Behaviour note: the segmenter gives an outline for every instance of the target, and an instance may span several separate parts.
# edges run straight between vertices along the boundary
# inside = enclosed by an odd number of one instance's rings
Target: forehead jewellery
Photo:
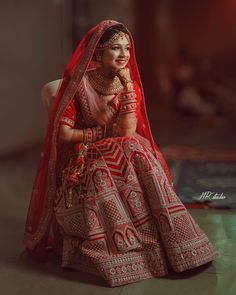
[[[119,37],[123,39],[123,38],[127,38],[126,39],[130,44],[130,40],[128,34],[125,33],[121,31],[119,32],[114,34],[108,41],[101,44],[99,44],[97,45],[97,49],[101,49],[99,50],[110,48],[112,45]]]

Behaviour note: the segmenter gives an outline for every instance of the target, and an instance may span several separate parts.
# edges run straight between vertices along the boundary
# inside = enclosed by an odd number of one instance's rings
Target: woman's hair
[[[121,24],[119,24],[114,26],[113,26],[107,29],[103,35],[100,39],[98,43],[100,45],[110,40],[110,38],[112,38],[115,34],[119,32],[123,32],[127,34],[129,34],[128,30]]]

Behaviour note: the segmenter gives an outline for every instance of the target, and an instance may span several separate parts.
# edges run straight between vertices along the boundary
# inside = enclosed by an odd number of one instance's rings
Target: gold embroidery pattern
[[[174,192],[159,161],[154,157],[150,150],[150,143],[139,135],[123,138],[108,138],[92,144],[88,153],[92,155],[81,183],[84,197],[84,207],[74,205],[71,209],[61,208],[61,216],[66,222],[61,222],[65,235],[66,244],[63,248],[63,266],[84,270],[85,260],[90,266],[85,269],[93,274],[96,269],[110,286],[117,286],[147,278],[159,277],[167,274],[167,256],[172,268],[177,272],[196,267],[212,260],[216,257],[217,253],[207,237],[191,217],[186,209]],[[138,153],[142,165],[145,159],[147,170],[143,173],[137,173],[133,161]],[[78,232],[83,239],[81,244],[74,238]],[[90,208],[92,214],[81,213],[82,208]],[[79,216],[85,216],[83,223]],[[73,238],[73,245],[67,242]]]
[[[87,94],[84,88],[84,85],[83,80],[82,80],[79,86],[78,90],[76,94],[76,96],[80,104],[83,116],[87,127],[91,127],[96,126],[97,123],[91,112],[89,105],[88,100]]]

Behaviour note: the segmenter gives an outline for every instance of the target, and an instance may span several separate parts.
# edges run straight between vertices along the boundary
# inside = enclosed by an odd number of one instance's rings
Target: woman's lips
[[[127,60],[117,60],[116,62],[120,64],[123,64],[127,62]]]

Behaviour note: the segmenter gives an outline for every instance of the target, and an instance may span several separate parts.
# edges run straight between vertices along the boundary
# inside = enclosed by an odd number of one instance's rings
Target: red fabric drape
[[[73,98],[78,88],[80,82],[86,71],[94,66],[94,62],[92,59],[97,44],[102,35],[107,29],[121,23],[111,20],[107,20],[98,24],[87,33],[80,42],[64,72],[63,79],[57,94],[49,120],[46,138],[45,139],[43,151],[41,155],[31,197],[26,224],[24,241],[27,249],[36,253],[49,245],[49,241],[55,239],[55,234],[52,229],[53,227],[53,211],[56,189],[56,165],[58,157],[58,149],[57,138],[58,130],[61,118],[64,111]],[[140,89],[139,102],[140,106],[140,110],[138,114],[138,119],[137,132],[151,142],[153,148],[153,152],[160,161],[163,168],[171,184],[173,185],[169,170],[156,145],[153,139],[147,115],[143,89],[136,61],[133,39],[130,33],[131,46],[129,66],[132,74],[132,78],[136,81]]]

